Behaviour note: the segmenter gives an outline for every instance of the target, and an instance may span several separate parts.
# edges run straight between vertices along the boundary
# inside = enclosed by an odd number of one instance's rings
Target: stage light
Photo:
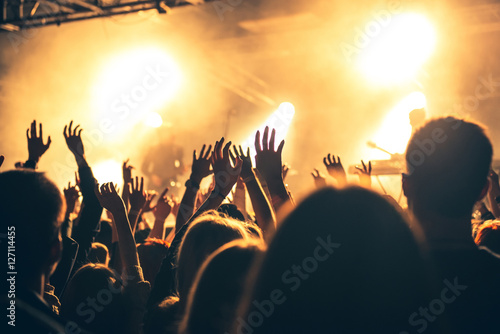
[[[380,32],[372,37],[366,34],[367,46],[360,51],[357,62],[358,69],[372,82],[382,84],[395,84],[414,79],[417,72],[423,64],[430,56],[434,50],[436,42],[436,32],[434,28],[427,18],[422,15],[414,13],[406,13],[393,17],[389,23],[384,27],[380,27]]]
[[[409,122],[409,114],[412,110],[426,107],[426,99],[424,94],[420,92],[413,92],[407,96],[402,100],[389,112],[372,140],[376,145],[392,153],[402,153],[405,151],[407,143],[411,135],[412,129]],[[375,149],[371,149],[367,155],[370,159],[387,159],[391,157],[387,154]]]
[[[163,123],[163,119],[162,118],[158,113],[154,112],[150,112],[145,118],[144,120],[144,124],[150,127],[156,128],[160,127]]]
[[[272,113],[269,117],[261,126],[254,130],[246,140],[242,143],[242,147],[245,148],[250,147],[250,153],[253,160],[256,153],[255,148],[255,134],[259,129],[261,133],[261,139],[264,130],[266,126],[269,126],[270,130],[274,129],[276,130],[275,141],[275,150],[280,142],[285,138],[292,120],[295,113],[295,109],[292,103],[288,102],[284,102],[279,105],[277,110]]]
[[[93,166],[92,168],[94,176],[100,184],[108,182],[113,182],[117,186],[122,186],[123,182],[121,178],[122,172],[122,165],[121,163],[111,159],[101,161]]]
[[[149,114],[161,109],[177,92],[182,83],[182,76],[179,67],[163,50],[154,48],[143,48],[112,56],[104,65],[99,74],[92,91],[92,102],[95,121],[99,126],[104,123],[113,125],[113,133],[107,133],[107,139],[113,138],[119,139],[137,123],[144,120]],[[154,116],[153,124],[158,124],[158,117]]]

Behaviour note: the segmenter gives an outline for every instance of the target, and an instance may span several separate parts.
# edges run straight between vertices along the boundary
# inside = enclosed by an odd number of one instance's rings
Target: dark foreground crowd
[[[370,190],[371,163],[359,168],[360,185],[349,185],[340,158],[329,155],[323,161],[334,186],[327,186],[325,178],[317,169],[313,175],[317,190],[297,203],[285,182],[287,167],[282,164],[283,142],[275,143],[275,131],[268,129],[255,135],[255,166],[247,151],[223,139],[194,152],[190,176],[181,200],[167,196],[168,188],[155,201],[155,194],[145,189],[143,178],[132,176],[132,166],[123,163],[123,189],[111,183],[98,184],[87,161],[79,127],[71,123],[64,127],[64,139],[78,166],[76,181],[62,191],[36,165],[51,143],[43,139],[42,126],[34,121],[27,133],[29,159],[10,170],[4,165],[0,174],[0,229],[3,253],[15,252],[15,264],[5,269],[7,286],[2,293],[3,324],[11,333],[174,333],[184,334],[323,333],[500,333],[500,220],[500,188],[498,176],[491,168],[493,148],[484,128],[476,123],[452,117],[431,119],[413,133],[405,154],[407,168],[402,177],[402,186],[409,208],[402,209],[394,199]],[[175,227],[167,230],[165,222],[171,214],[175,219]],[[203,178],[213,178],[209,189],[200,189]],[[144,214],[154,215],[154,223],[147,224]]]

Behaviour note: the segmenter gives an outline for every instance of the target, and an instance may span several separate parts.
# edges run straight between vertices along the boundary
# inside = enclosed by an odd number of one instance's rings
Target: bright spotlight
[[[122,168],[122,164],[114,160],[110,159],[109,160],[105,160],[93,165],[92,169],[95,177],[100,184],[107,182],[112,182],[116,185],[121,185],[122,181],[121,178]]]
[[[154,112],[150,112],[146,117],[144,120],[144,124],[150,127],[156,128],[160,127],[163,123],[163,119],[162,118],[158,113]]]
[[[357,63],[359,69],[371,81],[383,84],[399,83],[413,78],[421,66],[430,56],[434,50],[436,42],[436,33],[433,26],[424,16],[414,13],[401,14],[393,18],[389,25],[383,28],[379,35],[373,37],[359,55]]]
[[[269,126],[270,130],[275,128],[276,132],[275,138],[276,148],[279,144],[285,138],[292,120],[295,113],[295,109],[292,103],[288,102],[284,102],[279,105],[278,109],[274,112],[269,117],[259,128],[255,129],[249,137],[242,143],[242,147],[245,148],[250,147],[251,155],[253,159],[256,153],[254,145],[255,139],[255,133],[260,129],[261,137],[266,126]]]
[[[182,77],[179,67],[163,50],[151,48],[135,50],[113,57],[105,64],[93,87],[92,98],[93,108],[96,112],[95,121],[99,124],[112,124],[114,129],[112,138],[119,134],[123,134],[137,123],[144,119],[148,114],[160,109],[175,95],[182,82]]]
[[[426,99],[424,94],[420,92],[413,92],[407,96],[401,101],[388,113],[381,126],[375,135],[372,140],[378,146],[392,153],[402,153],[405,151],[407,143],[411,135],[412,129],[409,122],[409,113],[414,109],[425,108],[426,104]],[[371,159],[385,159],[389,158],[387,154],[376,150],[372,149],[367,156]]]

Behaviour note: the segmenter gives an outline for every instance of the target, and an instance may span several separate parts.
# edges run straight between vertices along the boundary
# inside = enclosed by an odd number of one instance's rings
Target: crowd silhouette
[[[168,187],[159,195],[148,190],[143,178],[125,160],[123,167],[121,191],[114,183],[98,183],[87,160],[81,127],[71,122],[63,128],[63,137],[78,166],[75,179],[61,190],[37,166],[53,140],[44,137],[42,124],[34,121],[27,131],[28,159],[11,169],[0,155],[0,232],[15,239],[15,274],[6,274],[13,294],[3,294],[2,305],[7,314],[6,327],[21,333],[162,333],[166,334],[347,333],[500,333],[500,220],[500,186],[498,176],[492,168],[493,147],[484,127],[473,121],[447,116],[432,119],[414,128],[405,154],[406,170],[402,175],[402,190],[409,204],[403,208],[391,197],[371,190],[372,163],[363,161],[358,169],[359,184],[349,183],[340,157],[328,153],[323,160],[328,176],[314,168],[310,194],[297,202],[285,181],[289,167],[282,160],[285,141],[275,142],[276,130],[268,128],[255,134],[255,166],[249,151],[223,138],[194,151],[190,174],[181,200],[168,196]],[[200,189],[205,178],[212,179],[209,189]],[[175,227],[167,228],[166,219],[174,217]],[[143,217],[147,212],[155,218],[151,224]],[[336,186],[327,185],[329,176]]]

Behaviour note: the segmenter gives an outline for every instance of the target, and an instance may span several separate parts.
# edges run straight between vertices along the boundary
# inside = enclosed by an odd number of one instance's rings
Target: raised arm
[[[250,156],[250,149],[248,148],[245,155],[242,148],[243,147],[239,146],[239,151],[234,147],[237,156],[239,156],[242,161],[242,167],[240,177],[246,186],[255,214],[257,223],[264,233],[266,237],[266,239],[273,235],[276,230],[276,220],[274,211],[271,204],[268,200],[260,183],[256,177],[252,168],[252,164]]]
[[[261,142],[260,131],[257,131],[255,138],[256,159],[256,168],[264,179],[271,195],[273,207],[277,210],[286,202],[290,200],[290,197],[283,181],[282,168],[282,151],[285,143],[282,139],[275,152],[275,128],[271,132],[270,140],[269,138],[269,127],[265,127]]]
[[[220,142],[216,142],[211,158],[215,179],[215,187],[211,194],[196,212],[179,230],[175,235],[167,254],[163,261],[156,278],[155,283],[148,302],[149,307],[156,304],[175,291],[175,269],[174,265],[175,259],[180,243],[190,224],[195,218],[204,212],[213,209],[217,209],[235,184],[240,174],[242,165],[242,160],[236,157],[236,165],[232,167],[229,154],[230,142],[222,149],[224,138],[222,138]],[[178,216],[182,213],[179,211]]]
[[[181,201],[176,218],[175,231],[177,233],[193,214],[194,210],[197,193],[200,187],[200,183],[204,178],[212,173],[210,170],[210,157],[212,145],[211,144],[205,152],[206,146],[204,144],[198,157],[195,149],[193,152],[193,160],[191,174],[185,185],[186,189]]]
[[[135,232],[136,227],[138,219],[141,214],[144,207],[147,201],[147,195],[144,189],[144,179],[142,176],[139,183],[139,177],[135,177],[135,183],[132,179],[132,183],[128,185],[129,191],[130,210],[128,214],[128,218],[131,224],[131,228],[132,232]]]
[[[136,266],[139,266],[139,261],[137,253],[136,245],[129,222],[125,206],[121,198],[112,183],[105,183],[99,187],[98,183],[95,186],[94,191],[101,205],[109,211],[113,215],[116,226],[120,248],[120,254],[122,262],[125,268]]]
[[[210,195],[190,219],[186,225],[191,221],[204,212],[218,209],[222,202],[231,191],[233,187],[236,183],[240,175],[243,162],[239,157],[235,157],[235,166],[232,165],[229,151],[231,146],[231,142],[228,142],[223,148],[224,142],[224,138],[221,138],[221,140],[215,143],[211,158],[211,163],[213,167],[215,186]]]
[[[361,160],[362,164],[362,168],[357,166],[356,169],[356,174],[358,174],[360,181],[360,185],[368,189],[371,189],[371,174],[372,168],[371,161],[369,161],[368,166],[365,164],[363,160]]]
[[[28,150],[29,159],[25,162],[23,167],[27,168],[36,169],[39,161],[42,155],[47,151],[50,146],[51,142],[50,136],[49,136],[45,145],[43,141],[43,130],[41,122],[39,125],[39,132],[37,136],[37,124],[35,119],[31,124],[31,127],[27,129],[26,134],[27,138]]]
[[[122,167],[123,188],[122,191],[122,198],[126,207],[126,208],[128,212],[130,208],[129,205],[129,184],[131,184],[133,179],[132,178],[132,169],[134,169],[134,167],[128,164],[129,160],[128,158],[127,160],[123,162]]]
[[[154,224],[149,236],[149,237],[154,238],[164,239],[164,232],[165,230],[164,225],[165,221],[171,212],[172,211],[173,203],[166,195],[169,189],[170,188],[166,188],[162,193],[158,199],[156,206],[152,209],[155,219]]]
[[[94,187],[96,182],[91,169],[87,162],[85,154],[84,145],[81,136],[82,130],[78,124],[73,130],[73,120],[69,125],[64,127],[63,133],[68,148],[72,153],[78,166],[79,182],[79,187],[83,197],[82,204],[82,208],[80,212],[79,221],[77,226],[73,228],[72,237],[79,243],[79,251],[75,270],[87,261],[86,257],[91,248],[92,243],[97,232],[98,226],[102,212],[102,208],[94,192]]]
[[[342,164],[340,157],[335,158],[335,155],[328,154],[327,157],[323,157],[323,162],[327,170],[329,175],[335,179],[339,187],[344,187],[347,183],[347,178],[346,173]],[[319,172],[316,173],[319,175]]]
[[[319,189],[325,187],[327,184],[326,179],[323,174],[318,171],[318,169],[314,169],[314,170],[311,174],[314,180],[315,187]]]

